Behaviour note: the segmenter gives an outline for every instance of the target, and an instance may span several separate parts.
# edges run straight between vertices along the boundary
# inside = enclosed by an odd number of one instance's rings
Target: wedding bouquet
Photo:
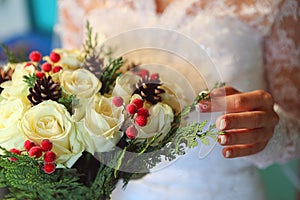
[[[213,125],[204,130],[207,121],[187,123],[186,118],[197,107],[199,100],[209,99],[209,91],[204,91],[195,97],[194,101],[188,103],[183,95],[179,93],[180,86],[165,77],[161,76],[160,71],[154,72],[142,68],[137,64],[127,63],[123,57],[113,58],[110,52],[105,50],[97,44],[97,35],[93,34],[91,26],[87,25],[87,39],[83,46],[83,51],[76,50],[54,49],[49,56],[43,56],[37,51],[31,52],[28,61],[20,62],[6,49],[10,61],[0,69],[0,143],[1,152],[0,163],[0,185],[9,189],[9,193],[4,198],[9,199],[109,199],[119,180],[123,180],[124,188],[130,180],[142,177],[164,160],[171,161],[184,154],[186,148],[196,147],[199,141],[206,144],[209,137],[216,138],[219,133]]]

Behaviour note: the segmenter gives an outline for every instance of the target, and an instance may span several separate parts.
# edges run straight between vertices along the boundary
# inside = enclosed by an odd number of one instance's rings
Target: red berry
[[[44,162],[47,163],[51,163],[55,161],[56,159],[56,154],[52,151],[47,151],[44,155]]]
[[[118,107],[122,106],[124,101],[123,98],[119,96],[115,96],[112,100],[112,103],[117,107]]]
[[[137,109],[142,108],[140,107],[144,107],[143,106],[144,101],[141,99],[136,98],[134,99],[133,99],[132,103],[136,105]]]
[[[46,62],[44,63],[43,63],[41,67],[43,71],[48,72],[50,72],[52,69],[52,65],[50,63]]]
[[[52,70],[53,73],[56,73],[62,70],[62,67],[60,66],[55,66]]]
[[[30,53],[29,58],[31,61],[36,62],[40,62],[42,58],[42,54],[41,53],[37,51],[34,51]]]
[[[131,127],[128,127],[126,131],[126,136],[130,139],[134,139],[138,134],[138,130],[133,126],[129,126]]]
[[[141,69],[139,72],[139,74],[142,78],[146,78],[144,77],[149,76],[149,71],[145,69]]]
[[[54,172],[56,168],[56,165],[53,163],[45,163],[43,167],[43,169],[45,173],[50,174]]]
[[[138,117],[139,116],[143,116],[148,117],[149,116],[149,112],[148,109],[144,108],[139,108],[137,112]]]
[[[30,157],[34,157],[35,155],[35,158],[40,158],[42,156],[43,150],[40,148],[42,147],[36,146],[32,147],[28,152],[28,153]]]
[[[126,107],[126,111],[130,114],[135,114],[137,110],[137,106],[136,105],[131,103],[132,104],[128,104]]]
[[[136,117],[135,120],[135,124],[137,124],[137,125],[142,127],[146,125],[147,123],[147,117],[145,116],[140,115]]]
[[[58,62],[60,59],[60,54],[59,54],[55,52],[51,52],[50,56],[50,60],[54,63]]]
[[[53,146],[52,142],[48,139],[44,139],[40,144],[41,149],[44,151],[50,151],[51,150]]]
[[[24,143],[24,147],[27,152],[33,147],[36,146],[35,143],[29,140],[26,140]]]
[[[7,158],[12,162],[19,160],[18,159],[13,157],[9,157],[11,158]]]
[[[10,151],[11,153],[20,155],[21,153],[21,151],[15,148],[14,148],[10,149]],[[13,162],[14,161],[19,160],[17,158],[11,157],[8,159]]]
[[[25,64],[24,68],[31,66],[34,66],[35,69],[36,67],[33,63],[29,62]]]
[[[153,73],[152,75],[151,73],[150,79],[153,80],[158,80],[159,78],[159,74],[157,73]]]
[[[15,148],[14,148],[10,149],[10,151],[11,153],[20,155],[21,153],[21,151]]]
[[[36,76],[38,79],[42,79],[45,75],[45,73],[43,72],[38,71],[36,72]]]

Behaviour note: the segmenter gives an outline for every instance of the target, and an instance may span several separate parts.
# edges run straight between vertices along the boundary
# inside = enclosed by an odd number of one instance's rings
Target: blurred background
[[[32,50],[39,50],[44,55],[49,54],[52,48],[56,48],[60,46],[59,38],[54,33],[54,26],[57,21],[57,10],[56,8],[57,4],[56,0],[0,0],[0,44],[4,44],[9,47],[10,50],[17,54],[27,57]],[[261,174],[267,189],[268,200],[291,200],[300,199],[298,193],[297,187],[300,186],[298,174],[298,161],[293,161],[283,165],[274,165],[266,169],[260,170]],[[6,56],[1,47],[0,54],[0,64],[6,62]]]

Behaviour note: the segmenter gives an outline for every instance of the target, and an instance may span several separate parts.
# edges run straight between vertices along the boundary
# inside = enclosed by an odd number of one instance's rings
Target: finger
[[[210,96],[213,97],[218,97],[223,96],[237,94],[241,92],[232,87],[228,86],[225,86],[220,88],[215,88],[215,89],[211,91]]]
[[[263,150],[267,144],[267,142],[261,142],[263,143],[259,143],[244,145],[236,145],[227,147],[222,150],[222,153],[225,158],[233,158],[245,156],[252,155],[257,153]]]
[[[215,97],[216,99],[216,101],[213,101],[213,104],[224,104],[225,100],[224,97],[227,95],[231,95],[240,93],[240,92],[232,87],[228,86],[226,86],[219,88],[215,88],[215,89],[211,91],[210,96],[212,99],[209,100],[204,100],[200,101],[198,107],[200,112],[212,112],[213,110],[211,109],[212,105],[212,104],[211,100],[214,100]],[[220,107],[227,107],[224,105],[215,105],[213,106]],[[220,99],[221,96],[224,99]],[[217,97],[218,97],[220,98],[216,98]]]
[[[231,113],[230,113],[220,116],[216,121],[216,125],[218,129],[223,131],[225,130],[236,129],[240,129],[244,128],[251,129],[266,127],[271,127],[277,123],[277,117],[276,113],[271,112],[269,113],[265,111],[253,111],[249,112]]]
[[[211,112],[217,112],[224,111],[228,113],[235,112],[239,112],[257,110],[265,110],[272,109],[274,104],[274,100],[270,94],[266,92],[261,90],[256,90],[258,91],[255,91],[244,93],[235,94],[223,97],[219,97],[211,98],[209,101],[207,100],[204,102],[201,101],[199,106],[199,108],[201,104],[205,103],[207,107],[206,112],[210,111]],[[202,111],[201,108],[200,111]]]
[[[261,128],[257,129],[248,129],[238,130],[234,130],[218,136],[218,141],[221,145],[226,146],[230,145],[249,144],[259,143],[269,141],[269,140],[273,135],[273,130],[266,128]]]

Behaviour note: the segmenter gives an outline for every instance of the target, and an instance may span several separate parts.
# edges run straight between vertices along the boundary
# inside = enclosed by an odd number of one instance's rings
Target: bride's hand
[[[242,93],[231,87],[227,87],[215,89],[211,93],[211,101],[201,101],[199,104],[200,111],[204,112],[225,111],[224,114],[217,119],[216,124],[220,131],[224,131],[225,135],[219,135],[218,142],[225,147],[222,152],[224,157],[228,158],[232,158],[250,155],[257,153],[265,148],[266,145],[273,135],[274,129],[279,120],[278,115],[273,111],[274,101],[271,95],[265,91],[259,90]]]

